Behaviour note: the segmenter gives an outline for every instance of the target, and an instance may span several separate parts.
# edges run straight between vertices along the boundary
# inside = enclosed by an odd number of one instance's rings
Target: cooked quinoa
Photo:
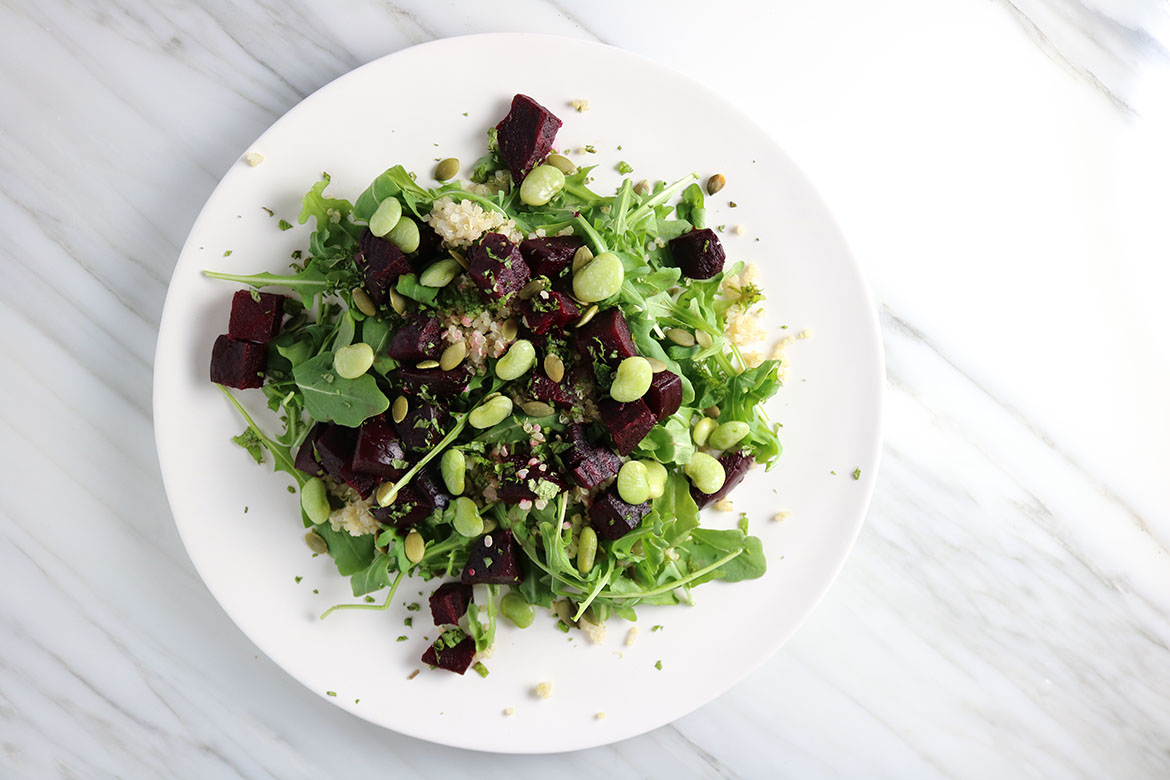
[[[524,237],[512,219],[506,218],[498,212],[485,210],[482,206],[470,200],[461,200],[457,203],[449,197],[443,197],[434,201],[432,209],[425,219],[428,225],[438,233],[446,245],[452,247],[468,246],[477,241],[485,234],[491,232],[501,233],[514,243],[522,241]]]

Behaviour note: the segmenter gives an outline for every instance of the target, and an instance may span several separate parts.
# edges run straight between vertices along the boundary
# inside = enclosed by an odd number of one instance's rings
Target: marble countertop
[[[1170,771],[1170,310],[1170,218],[1170,5],[1164,0],[835,0],[715,4],[686,0],[669,4],[521,2],[155,3],[14,0],[0,8],[1,289],[0,490],[0,776],[253,778],[603,775],[610,777],[1166,777]],[[314,89],[370,59],[436,37],[510,29],[597,39],[653,57],[726,94],[778,139],[824,195],[869,278],[881,315],[889,377],[881,475],[864,530],[841,577],[811,619],[771,661],[723,697],[669,726],[617,745],[560,756],[492,757],[433,746],[379,729],[326,704],[258,653],[210,597],[183,552],[162,490],[151,430],[153,349],[168,279],[187,231],[218,179],[266,126]]]

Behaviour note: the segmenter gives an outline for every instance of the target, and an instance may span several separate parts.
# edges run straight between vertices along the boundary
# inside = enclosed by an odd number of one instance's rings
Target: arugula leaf
[[[704,228],[706,211],[704,204],[704,196],[701,187],[695,182],[685,188],[675,209],[676,213],[680,219],[685,220],[698,229]]]
[[[398,363],[387,355],[389,346],[393,336],[393,331],[387,321],[380,317],[373,317],[363,320],[361,328],[361,340],[371,346],[375,355],[373,370],[385,376],[390,371],[397,367]]]
[[[342,576],[351,576],[369,567],[375,558],[374,535],[352,536],[346,530],[334,531],[328,521],[314,527],[317,534],[324,538],[328,546],[328,550]]]
[[[403,166],[395,165],[376,177],[356,201],[352,210],[354,218],[362,222],[368,222],[380,203],[387,198],[408,194],[415,198],[430,199],[430,193],[416,183]]]
[[[355,379],[346,379],[336,374],[333,368],[334,354],[328,351],[295,367],[293,371],[293,377],[304,398],[306,411],[317,421],[332,422],[348,427],[357,427],[365,420],[386,411],[389,405],[389,400],[378,387],[377,380],[367,373]]]
[[[692,531],[690,539],[678,545],[687,553],[692,570],[698,570],[708,566],[732,553],[742,552],[712,571],[693,580],[691,584],[695,585],[715,579],[721,579],[731,582],[762,577],[767,570],[761,540],[757,537],[745,535],[741,530],[717,530],[697,528]]]
[[[396,564],[396,557],[383,553],[378,553],[369,564],[351,575],[350,579],[352,592],[355,597],[374,592],[390,586],[391,582],[389,571],[391,564]]]
[[[287,288],[299,294],[306,308],[311,307],[315,296],[331,288],[332,284],[326,274],[311,264],[304,270],[294,275],[277,275],[267,272],[250,275],[229,274],[204,270],[203,273],[205,277],[246,284],[256,289],[274,286]]]
[[[238,436],[232,437],[232,441],[247,451],[255,461],[259,464],[263,463],[263,443],[252,428],[248,427]]]

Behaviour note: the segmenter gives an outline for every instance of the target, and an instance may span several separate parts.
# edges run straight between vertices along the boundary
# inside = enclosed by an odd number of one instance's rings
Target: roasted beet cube
[[[427,467],[422,470],[405,486],[400,490],[394,502],[387,507],[371,506],[371,514],[381,523],[394,525],[400,529],[406,529],[424,520],[436,510],[443,510],[449,505],[451,498],[444,488],[440,479],[431,468]]]
[[[461,580],[465,584],[517,584],[523,579],[518,564],[518,554],[517,545],[510,530],[497,530],[480,537],[472,546]]]
[[[677,237],[669,242],[668,246],[675,263],[680,269],[683,275],[696,280],[709,279],[724,269],[725,253],[717,236],[710,228],[699,230],[693,230]]]
[[[549,154],[562,121],[530,97],[518,93],[513,99],[510,112],[497,126],[497,145],[500,156],[511,172],[514,183],[518,186],[530,170]]]
[[[421,369],[411,366],[402,366],[393,375],[401,384],[402,392],[408,395],[416,395],[425,389],[429,391],[431,397],[456,396],[463,393],[472,375],[472,368],[466,362],[446,372],[438,368],[428,369]]]
[[[214,343],[210,365],[210,378],[212,382],[239,389],[257,388],[262,386],[267,359],[267,347],[262,344],[236,339],[229,335],[219,335]]]
[[[528,300],[520,301],[518,305],[526,327],[536,335],[540,336],[551,330],[559,330],[580,315],[579,308],[569,296],[560,292],[543,290]]]
[[[417,249],[406,256],[412,267],[417,271],[423,270],[434,261],[448,255],[442,247],[442,238],[425,222],[418,223],[420,241]]]
[[[618,539],[636,528],[651,507],[649,502],[633,505],[627,503],[618,496],[615,488],[611,487],[594,501],[589,510],[590,523],[600,538],[607,540]]]
[[[405,362],[416,362],[428,359],[437,359],[445,348],[441,336],[442,328],[437,318],[425,316],[416,316],[400,327],[393,335],[388,353],[391,358]]]
[[[395,424],[401,438],[409,450],[417,451],[430,449],[446,434],[450,418],[445,406],[434,403],[415,402],[410,404],[406,415],[401,422]]]
[[[323,423],[316,423],[311,429],[297,451],[294,464],[297,469],[311,476],[318,477],[324,475],[325,471],[318,461],[314,450],[314,446],[317,438],[325,427]]]
[[[399,435],[390,419],[385,414],[364,421],[358,431],[354,454],[351,462],[352,470],[359,473],[376,475],[383,480],[395,480],[402,476],[408,467],[406,451]]]
[[[342,474],[343,469],[349,466],[353,458],[358,433],[357,429],[337,425],[330,423],[323,426],[314,443],[314,448],[318,461],[327,473],[335,479],[344,481]]]
[[[637,355],[637,351],[626,319],[618,307],[613,307],[595,315],[589,322],[577,331],[578,349],[592,360],[615,365],[625,358]]]
[[[643,399],[654,416],[659,423],[676,412],[681,407],[682,389],[681,377],[669,371],[663,371],[653,375],[650,387]]]
[[[429,604],[435,626],[450,625],[457,625],[460,618],[466,613],[468,605],[472,600],[472,586],[452,581],[439,586],[429,598]]]
[[[380,475],[358,472],[353,469],[352,464],[347,464],[341,469],[340,479],[357,492],[363,500],[368,498],[383,481]]]
[[[233,295],[229,324],[229,335],[236,339],[265,343],[275,337],[279,332],[284,313],[283,306],[286,296],[272,293],[262,293],[246,290],[239,290]]]
[[[539,496],[535,489],[540,487],[540,481],[547,481],[556,487],[558,493],[567,487],[565,481],[545,462],[530,463],[535,459],[527,455],[519,455],[512,458],[503,465],[497,496],[500,501],[506,503],[518,503],[524,500],[536,500]]]
[[[469,264],[468,273],[483,293],[494,299],[503,299],[518,292],[530,281],[530,271],[518,248],[503,235],[498,233],[487,233],[480,243],[469,248],[466,256]]]
[[[463,675],[470,666],[476,653],[475,640],[460,631],[454,629],[445,633],[430,646],[421,657],[422,661],[432,667],[440,668]]]
[[[576,403],[576,398],[568,381],[563,379],[560,383],[554,382],[542,371],[532,371],[529,383],[529,392],[534,399],[551,403],[558,406],[571,407]]]
[[[544,276],[554,281],[571,266],[576,251],[583,245],[583,241],[575,236],[557,236],[553,237],[528,239],[521,242],[520,251],[534,278]]]
[[[356,259],[363,272],[365,287],[370,297],[376,304],[381,305],[387,301],[390,288],[394,285],[401,274],[410,273],[412,268],[405,254],[394,244],[387,239],[374,236],[367,228],[361,237]]]
[[[632,452],[658,421],[642,398],[625,404],[606,397],[599,405],[602,421],[610,433],[618,452],[624,456]]]
[[[575,423],[567,428],[565,438],[572,446],[563,454],[563,459],[575,481],[582,487],[591,490],[606,480],[615,476],[622,465],[620,458],[606,446],[595,443],[588,439],[582,426]]]
[[[745,450],[736,452],[727,452],[718,459],[725,471],[725,481],[723,486],[713,494],[706,494],[691,486],[691,494],[700,509],[725,498],[744,478],[755,462],[750,452]]]

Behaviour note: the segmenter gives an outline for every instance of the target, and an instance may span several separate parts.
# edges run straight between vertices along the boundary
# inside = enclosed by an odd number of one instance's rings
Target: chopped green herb
[[[624,175],[633,172],[633,168],[630,164],[625,161],[620,161],[617,166],[618,172]]]
[[[303,578],[302,576],[296,576],[294,581],[298,584],[302,582]]]
[[[396,641],[399,642],[407,641],[409,637],[405,635],[401,635],[397,637]]]
[[[662,665],[662,661],[658,660],[654,665],[657,670],[662,670],[663,666]]]
[[[854,480],[859,480],[861,473],[860,469],[858,468],[852,472],[852,476]]]
[[[287,231],[294,226],[286,220],[281,219],[278,224],[279,229],[283,231]]]
[[[652,632],[657,632],[663,629],[663,625],[659,624],[658,625],[654,625],[651,629]]]
[[[273,217],[274,216],[274,212],[271,208],[265,207],[260,207],[267,213],[269,217]]]
[[[476,662],[473,667],[473,668],[482,678],[486,678],[490,673],[487,667],[481,662]]]
[[[229,256],[232,254],[232,250],[226,250],[223,255],[225,257]]]
[[[404,625],[409,628],[412,627],[413,623],[413,618],[409,616],[404,619]]]
[[[368,603],[372,603],[376,600],[371,596],[367,595],[366,597],[365,595],[365,601]]]
[[[563,620],[557,620],[556,627],[564,633],[569,633],[570,629],[569,625]]]
[[[419,611],[422,606],[418,603],[409,603],[406,608],[410,611]]]
[[[326,695],[330,696],[331,697],[336,697],[337,695],[338,694],[334,691],[326,691]]]

